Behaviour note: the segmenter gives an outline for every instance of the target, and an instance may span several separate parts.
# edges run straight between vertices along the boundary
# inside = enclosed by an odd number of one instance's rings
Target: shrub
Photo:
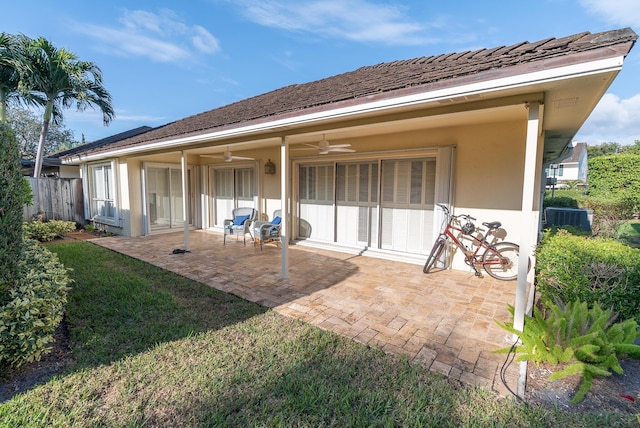
[[[566,196],[557,196],[553,197],[545,195],[543,203],[544,207],[575,208],[575,209],[579,208],[578,200],[574,198]]]
[[[581,383],[572,401],[576,403],[582,400],[591,387],[595,377],[611,375],[611,370],[619,374],[623,372],[618,359],[627,355],[640,360],[640,346],[633,344],[640,335],[635,320],[630,319],[614,324],[616,316],[611,310],[604,310],[596,303],[590,309],[587,303],[578,301],[565,305],[560,301],[555,304],[549,304],[547,318],[538,312],[532,317],[526,317],[523,332],[515,330],[512,323],[496,323],[504,329],[519,336],[522,342],[513,350],[518,354],[517,361],[532,361],[536,363],[546,362],[554,366],[563,363],[563,367],[550,375],[549,380],[559,379],[576,374],[581,374]],[[504,353],[510,352],[511,348],[504,348],[495,352]],[[513,306],[510,310],[513,315]]]
[[[4,303],[8,297],[8,292],[16,284],[19,274],[18,269],[19,259],[22,249],[22,221],[24,196],[23,195],[23,184],[20,166],[18,145],[14,134],[4,123],[0,122],[0,261],[0,305]]]
[[[589,209],[593,210],[593,218],[592,231],[595,236],[614,237],[621,224],[634,217],[637,216],[638,206],[638,201],[637,197],[620,196],[615,198],[609,197],[591,197],[585,198],[582,202],[583,207]]]
[[[22,190],[23,204],[26,205],[31,205],[33,202],[33,194],[31,186],[29,182],[26,178],[23,177],[22,180],[23,192]]]
[[[67,292],[71,281],[64,266],[60,263],[57,257],[35,241],[25,241],[23,252],[19,264],[20,279],[17,285],[10,290],[10,300],[0,308],[0,366],[11,366],[18,367],[26,363],[39,360],[44,353],[48,351],[47,345],[53,340],[53,335],[63,316],[64,306],[67,300]]]
[[[74,222],[58,220],[51,220],[47,222],[36,221],[24,222],[23,226],[24,230],[25,238],[30,239],[34,239],[41,242],[51,241],[57,237],[62,237],[76,229],[76,225]]]
[[[556,234],[546,232],[537,251],[537,288],[545,305],[553,303],[556,297],[566,302],[582,301],[592,305],[597,303],[602,307],[611,308],[624,319],[633,318],[640,323],[640,250],[631,248],[613,239],[587,237],[571,235],[564,231],[560,231]]]
[[[562,226],[553,226],[549,228],[545,229],[545,236],[553,236],[559,233],[564,234],[569,234],[579,236],[591,236],[591,232],[586,231],[579,227],[568,225],[564,225]]]

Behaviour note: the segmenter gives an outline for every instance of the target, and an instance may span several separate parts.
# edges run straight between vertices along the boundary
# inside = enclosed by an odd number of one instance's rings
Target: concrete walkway
[[[172,233],[136,238],[110,237],[93,240],[96,244],[164,268],[215,288],[274,309],[281,314],[299,319],[393,354],[403,354],[431,370],[467,384],[477,385],[504,395],[510,394],[500,379],[499,372],[506,355],[492,352],[511,344],[512,336],[497,326],[493,320],[506,321],[512,319],[506,307],[515,303],[515,281],[503,282],[488,277],[476,278],[472,272],[446,271],[426,275],[422,273],[422,266],[300,246],[289,246],[289,274],[287,280],[281,280],[281,250],[273,244],[265,244],[263,252],[249,241],[245,247],[241,240],[230,239],[224,246],[222,234],[198,230],[190,232],[190,253],[172,254],[173,249],[184,248],[183,233]],[[518,368],[514,362],[508,369],[506,379],[510,389],[516,391]]]

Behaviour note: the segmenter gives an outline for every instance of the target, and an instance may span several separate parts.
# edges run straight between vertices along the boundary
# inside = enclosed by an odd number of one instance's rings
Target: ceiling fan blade
[[[356,151],[353,149],[344,148],[340,147],[331,147],[327,150],[329,151],[342,152],[347,152],[351,153]]]
[[[233,160],[255,160],[254,158],[237,156],[219,155],[200,155],[200,157],[209,158],[219,159],[223,159],[227,162],[231,162]]]
[[[331,150],[337,148],[344,148],[349,147],[352,145],[350,144],[336,144],[334,145],[330,145],[327,147]]]

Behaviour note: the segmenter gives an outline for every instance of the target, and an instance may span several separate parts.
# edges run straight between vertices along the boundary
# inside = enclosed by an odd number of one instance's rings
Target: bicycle
[[[476,219],[467,214],[451,215],[447,206],[443,204],[436,204],[444,211],[445,219],[443,225],[446,224],[433,246],[430,254],[423,268],[423,273],[429,273],[440,259],[449,239],[461,250],[465,257],[465,263],[473,268],[476,276],[483,276],[478,268],[480,266],[492,277],[504,281],[516,279],[518,274],[519,252],[519,245],[508,242],[490,243],[489,238],[502,226],[499,221],[481,223],[488,229],[486,234],[473,235],[475,231],[480,231],[473,223]],[[470,248],[464,245],[458,237],[459,233],[467,236],[473,241]],[[478,253],[484,248],[482,255]],[[461,220],[466,221],[463,226]],[[443,269],[447,264],[443,262]]]

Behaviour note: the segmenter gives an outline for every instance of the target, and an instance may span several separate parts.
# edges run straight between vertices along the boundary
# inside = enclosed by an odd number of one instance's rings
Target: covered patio
[[[222,233],[200,230],[189,231],[189,252],[175,255],[172,250],[184,248],[184,234],[170,233],[139,237],[110,237],[93,240],[96,244],[147,262],[223,291],[270,308],[283,315],[296,318],[392,354],[403,355],[433,371],[462,382],[492,390],[502,395],[510,395],[500,378],[500,371],[506,356],[492,351],[512,344],[513,337],[497,326],[493,320],[507,321],[513,319],[506,308],[515,302],[516,281],[502,282],[489,277],[477,278],[472,272],[448,271],[425,275],[418,265],[295,245],[288,247],[289,262],[287,279],[282,279],[281,252],[274,244],[266,244],[263,251],[249,243],[245,247],[242,240],[229,239],[224,246]],[[516,391],[518,380],[518,364],[511,364],[505,377],[510,389]]]

